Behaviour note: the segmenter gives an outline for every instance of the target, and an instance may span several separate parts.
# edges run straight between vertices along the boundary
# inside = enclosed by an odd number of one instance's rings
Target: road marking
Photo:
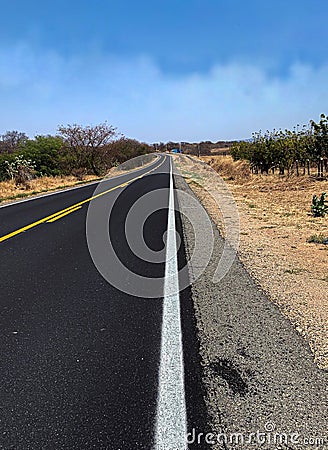
[[[135,177],[130,180],[107,190],[73,205],[41,219],[25,226],[10,233],[0,237],[0,243],[5,241],[24,232],[33,228],[43,223],[48,222],[54,222],[53,218],[57,217],[57,219],[64,217],[66,212],[68,213],[72,212],[80,207],[85,204],[98,198],[126,185],[130,184],[138,179],[143,177],[158,169],[165,162],[166,158],[165,156],[162,162],[157,166],[150,170],[146,172],[140,177]]]
[[[185,397],[183,354],[179,289],[176,235],[173,182],[172,169],[172,161],[170,158],[170,185],[166,251],[166,259],[164,289],[161,347],[161,354],[159,374],[159,385],[155,437],[155,450],[183,450],[187,449],[186,439],[187,433],[187,423]]]
[[[70,210],[63,213],[59,215],[57,215],[53,218],[47,221],[47,223],[51,223],[56,221],[71,213],[72,213],[82,208],[82,206],[77,206],[77,207],[70,209]]]

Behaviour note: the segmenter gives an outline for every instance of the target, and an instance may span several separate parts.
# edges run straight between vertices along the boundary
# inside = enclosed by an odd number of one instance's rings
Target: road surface
[[[1,291],[0,404],[0,449],[36,449],[179,450],[194,449],[233,450],[261,448],[274,449],[327,449],[327,374],[316,367],[309,349],[287,320],[257,286],[236,257],[229,271],[218,284],[212,280],[223,254],[223,241],[214,227],[213,253],[205,268],[204,251],[210,244],[205,237],[205,221],[200,209],[191,202],[193,195],[181,178],[173,175],[170,156],[161,155],[151,164],[100,184],[81,187],[0,208]],[[204,271],[190,286],[182,269],[193,250],[197,228],[201,234],[201,250],[193,261],[190,273],[204,267]],[[272,441],[275,430],[279,438],[288,440],[277,445]],[[188,446],[184,439],[188,431]]]
[[[103,183],[97,192],[98,198],[89,200],[94,194],[95,184],[0,208],[1,283],[0,412],[0,449],[143,449],[160,448],[165,430],[160,430],[166,417],[159,417],[159,401],[164,285],[160,296],[156,298],[141,298],[121,291],[107,282],[96,269],[88,250],[86,235],[86,218],[90,202],[97,202],[98,207],[113,205],[109,228],[116,253],[129,269],[148,278],[165,278],[166,263],[149,263],[134,255],[126,241],[124,223],[131,206],[145,194],[158,190],[165,197],[166,207],[151,215],[144,224],[145,243],[154,251],[165,250],[163,238],[167,231],[170,181],[170,157],[160,156],[155,162],[148,166]],[[181,400],[185,401],[189,420],[200,422],[204,419],[196,341],[187,289],[182,295],[186,300],[183,307],[183,321],[184,337],[193,349],[186,351],[182,377],[189,379],[187,386],[182,386]],[[180,249],[179,265],[184,256]]]

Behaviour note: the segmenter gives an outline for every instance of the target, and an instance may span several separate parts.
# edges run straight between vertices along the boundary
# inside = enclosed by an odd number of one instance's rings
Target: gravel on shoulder
[[[309,347],[291,323],[260,289],[237,256],[225,277],[218,284],[212,281],[224,248],[224,241],[213,222],[214,246],[211,258],[202,275],[192,283],[191,289],[202,363],[203,377],[206,393],[206,403],[211,422],[212,435],[207,438],[213,449],[327,449],[328,397],[328,372],[318,368]],[[185,215],[185,193],[197,199],[183,178],[176,172],[175,183],[182,223],[187,259],[191,257],[194,247],[194,226],[201,219],[196,210],[187,212],[188,220]],[[203,440],[206,436],[198,436],[204,430],[195,430],[195,439]],[[204,263],[196,258],[192,263],[195,267]]]

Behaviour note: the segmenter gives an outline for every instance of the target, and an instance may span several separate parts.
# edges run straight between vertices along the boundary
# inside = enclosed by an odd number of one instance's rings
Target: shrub
[[[328,237],[325,236],[321,234],[316,234],[311,236],[307,239],[308,244],[309,243],[326,244],[328,244]]]
[[[33,177],[35,173],[35,163],[30,159],[25,159],[23,155],[19,155],[14,157],[13,161],[4,161],[7,166],[7,171],[9,178],[15,180],[16,185],[23,185],[24,187],[28,187],[28,183]]]
[[[8,173],[8,163],[11,163],[14,159],[15,155],[11,154],[0,154],[0,181],[5,181],[9,179],[10,177]]]
[[[60,137],[48,135],[50,136],[36,136],[34,140],[28,140],[21,148],[20,154],[21,154],[26,158],[34,161],[36,176],[41,176],[45,175],[54,176],[63,174],[62,173],[61,157],[62,159],[61,150],[63,145],[63,141]]]
[[[87,173],[87,170],[84,168],[73,168],[71,172],[72,175],[80,181],[83,181]]]
[[[312,213],[314,217],[324,217],[325,215],[328,211],[328,206],[326,203],[325,196],[326,198],[326,194],[324,191],[318,199],[317,195],[314,195],[312,199],[312,203],[311,207]]]

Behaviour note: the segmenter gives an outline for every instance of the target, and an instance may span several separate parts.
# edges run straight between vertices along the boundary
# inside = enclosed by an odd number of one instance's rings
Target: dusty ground
[[[313,352],[316,362],[320,368],[328,369],[328,245],[309,243],[308,239],[314,235],[328,236],[328,218],[313,218],[310,211],[312,196],[328,190],[328,181],[314,181],[307,177],[283,178],[276,176],[260,176],[250,175],[246,164],[241,162],[233,163],[230,157],[202,157],[205,162],[212,164],[219,173],[231,191],[238,207],[240,219],[240,238],[239,255],[247,269],[272,300],[292,322],[300,333],[308,342]],[[199,173],[208,172],[208,168],[191,161],[188,157],[182,156],[183,173],[190,186],[198,196],[224,236],[221,214],[208,189],[204,191]]]

